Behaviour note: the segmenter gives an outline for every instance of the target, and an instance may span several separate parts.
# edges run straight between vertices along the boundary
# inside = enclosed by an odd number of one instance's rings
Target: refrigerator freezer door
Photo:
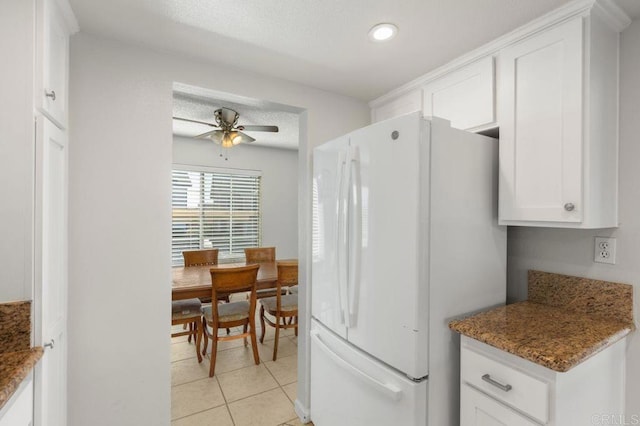
[[[415,378],[420,378],[428,375],[428,288],[426,247],[428,239],[427,226],[422,225],[428,222],[428,175],[429,171],[428,154],[429,150],[428,123],[416,113],[372,125],[350,134],[351,179],[349,199],[349,250],[348,311],[351,316],[347,337],[349,342],[387,364]]]
[[[343,137],[322,145],[314,150],[313,162],[312,247],[312,315],[337,334],[346,339],[345,315],[347,283],[347,244],[346,240],[348,179],[347,172],[348,137]]]
[[[311,419],[316,426],[324,426],[347,425],[351,426],[426,425],[427,411],[427,381],[413,382],[403,375],[356,349],[313,321],[311,333],[311,402],[310,411]]]

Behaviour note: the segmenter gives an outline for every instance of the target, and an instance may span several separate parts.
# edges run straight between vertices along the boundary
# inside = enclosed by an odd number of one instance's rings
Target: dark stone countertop
[[[450,322],[449,326],[452,330],[548,368],[560,372],[565,372],[621,339],[634,330],[633,314],[632,287],[629,285],[529,270],[529,300],[497,308],[463,319]]]

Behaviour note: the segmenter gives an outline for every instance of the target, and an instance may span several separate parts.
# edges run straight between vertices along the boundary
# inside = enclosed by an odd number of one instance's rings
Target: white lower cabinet
[[[624,416],[624,378],[626,341],[622,340],[605,349],[566,372],[558,372],[534,363],[462,335],[461,354],[461,426],[531,426],[538,425],[561,426],[580,426],[595,424],[606,416]]]
[[[0,426],[33,426],[33,385],[32,374],[30,374],[23,382],[7,404],[0,412]]]

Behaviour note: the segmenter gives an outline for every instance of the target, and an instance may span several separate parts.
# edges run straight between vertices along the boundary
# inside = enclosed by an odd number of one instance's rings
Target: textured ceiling
[[[237,0],[69,0],[83,31],[181,53],[192,57],[290,80],[368,101],[514,29],[568,2],[563,0]],[[373,43],[366,38],[369,28],[378,22],[393,22],[399,26],[398,37],[389,43]],[[631,4],[638,0],[621,0]]]
[[[277,77],[369,101],[570,1],[568,0],[236,0],[69,0],[82,31],[180,54],[214,63]],[[253,144],[292,148],[298,145],[297,114],[262,105],[225,102],[210,96],[191,96],[176,96],[174,114],[197,120],[211,121],[213,111],[220,106],[232,107],[241,113],[240,124],[275,124],[282,130],[277,134],[249,133],[258,140]],[[398,36],[389,43],[375,43],[368,40],[367,33],[372,26],[381,22],[392,22],[399,26]],[[614,0],[633,18],[640,18],[640,0]],[[188,126],[174,122],[174,133],[189,136],[200,133],[205,126]]]

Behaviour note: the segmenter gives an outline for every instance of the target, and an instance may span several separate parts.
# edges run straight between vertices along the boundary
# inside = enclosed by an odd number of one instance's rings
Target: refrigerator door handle
[[[348,227],[350,235],[349,258],[348,262],[349,268],[349,274],[347,283],[349,304],[347,313],[352,327],[356,326],[356,321],[358,308],[360,279],[360,263],[362,239],[362,215],[361,217],[362,202],[360,166],[357,146],[353,146],[351,151],[349,173],[349,218]]]
[[[383,383],[350,364],[328,347],[322,340],[317,330],[311,330],[310,334],[312,338],[316,343],[320,349],[344,370],[348,372],[366,384],[377,390],[392,400],[397,401],[402,397],[402,390],[395,385]]]
[[[338,215],[337,244],[336,248],[337,258],[337,278],[338,294],[340,306],[340,319],[341,323],[349,327],[349,323],[347,307],[347,287],[348,273],[347,264],[348,260],[347,255],[347,224],[348,205],[347,201],[348,194],[345,195],[348,184],[349,176],[348,171],[350,162],[347,151],[346,158],[341,160],[338,190]]]

